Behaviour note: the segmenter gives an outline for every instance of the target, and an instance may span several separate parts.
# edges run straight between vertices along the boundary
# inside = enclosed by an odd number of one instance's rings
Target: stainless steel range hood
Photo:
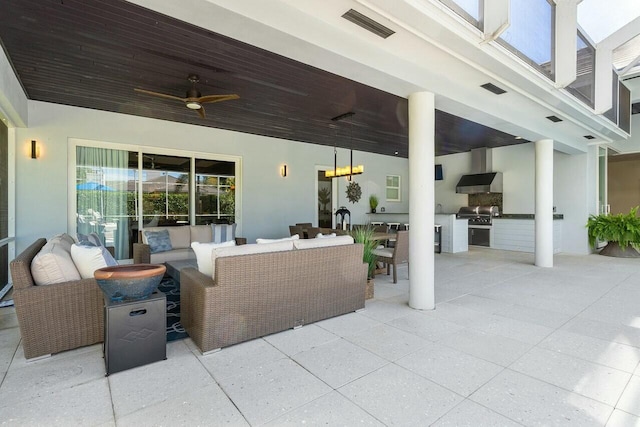
[[[503,189],[503,177],[501,172],[495,172],[491,171],[492,167],[492,156],[491,149],[487,148],[471,149],[472,159],[472,173],[461,177],[456,187],[456,193],[469,194],[486,193],[491,192],[502,193]]]

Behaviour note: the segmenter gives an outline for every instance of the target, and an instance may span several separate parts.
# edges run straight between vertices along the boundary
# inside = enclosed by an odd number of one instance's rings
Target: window
[[[397,175],[387,175],[386,180],[386,201],[401,201],[401,177]]]
[[[554,3],[548,0],[510,0],[510,14],[511,24],[497,40],[502,45],[549,78],[554,79],[552,51],[553,53],[555,9]]]
[[[594,103],[594,95],[595,75],[594,71],[595,65],[595,49],[578,30],[577,37],[577,67],[576,80],[571,83],[567,88],[570,93],[589,106],[593,107]]]
[[[0,120],[0,267],[0,291],[4,289],[8,282],[8,255],[9,233],[9,207],[8,203],[9,183],[9,166],[8,159],[9,155],[8,132],[8,127]],[[0,299],[4,296],[1,294]]]
[[[239,194],[235,193],[238,180],[236,173],[240,164],[240,158],[228,156],[206,158],[202,153],[196,158],[195,153],[164,149],[151,150],[146,146],[143,151],[136,147],[80,140],[71,140],[70,163],[76,165],[69,180],[75,184],[68,190],[77,196],[69,201],[69,230],[75,229],[82,234],[96,233],[106,246],[113,246],[117,260],[130,259],[133,255],[133,243],[137,242],[139,229],[152,226],[193,224],[207,224],[217,222],[235,223],[238,215]]]
[[[468,22],[481,30],[483,29],[481,15],[482,17],[483,0],[439,0],[445,5]]]
[[[211,160],[207,159],[195,159],[196,183],[196,224],[206,224],[220,222],[226,222],[231,223],[235,222],[235,163],[231,162]]]

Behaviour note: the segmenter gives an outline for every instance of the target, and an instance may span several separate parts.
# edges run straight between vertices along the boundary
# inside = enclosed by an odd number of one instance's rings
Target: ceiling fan
[[[186,92],[186,96],[185,98],[136,88],[134,90],[137,92],[169,99],[177,100],[183,102],[187,108],[197,111],[201,118],[205,118],[205,111],[202,104],[207,103],[212,103],[236,99],[240,99],[237,94],[219,95],[209,95],[201,96],[201,93],[196,88],[196,84],[199,80],[199,76],[194,74],[188,75],[188,80],[192,83],[192,87]]]

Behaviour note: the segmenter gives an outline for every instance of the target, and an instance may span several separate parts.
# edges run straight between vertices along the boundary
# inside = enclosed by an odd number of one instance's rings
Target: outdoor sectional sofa
[[[133,248],[133,257],[134,263],[163,263],[172,261],[195,260],[195,255],[191,247],[191,242],[207,242],[233,240],[239,245],[246,243],[246,238],[235,237],[235,224],[230,225],[222,224],[214,224],[212,225],[179,226],[163,227],[148,227],[140,231],[140,243],[134,243]],[[171,250],[153,253],[143,234],[147,231],[155,232],[168,230],[171,246]],[[220,239],[220,233],[224,238]],[[218,236],[213,234],[217,232]]]
[[[217,258],[212,278],[193,268],[186,268],[181,271],[181,323],[195,344],[205,353],[241,342],[361,309],[365,307],[365,290],[367,278],[367,266],[363,262],[363,244],[350,244],[341,246],[323,247]]]
[[[11,262],[10,266],[13,283],[13,299],[20,329],[25,358],[29,359],[102,342],[104,335],[104,315],[103,311],[104,301],[103,294],[94,279],[71,280],[47,285],[37,286],[32,274],[31,265],[33,260],[48,241],[41,237],[28,247]]]

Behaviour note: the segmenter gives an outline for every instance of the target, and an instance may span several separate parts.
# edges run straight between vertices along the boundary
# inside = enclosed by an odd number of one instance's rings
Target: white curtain
[[[106,246],[114,246],[116,259],[126,259],[131,258],[129,251],[129,219],[127,213],[128,157],[127,151],[77,146],[76,161],[76,181],[78,233],[87,234],[93,232],[97,233]]]

